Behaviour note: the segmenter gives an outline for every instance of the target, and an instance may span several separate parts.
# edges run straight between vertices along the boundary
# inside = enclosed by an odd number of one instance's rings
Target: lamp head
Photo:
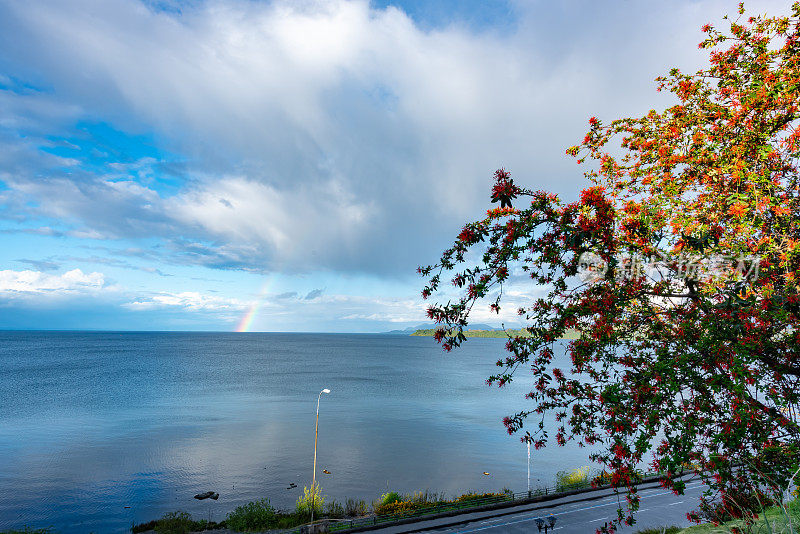
[[[322,393],[326,393],[326,394],[330,393],[330,389],[325,388],[325,389],[322,390]]]

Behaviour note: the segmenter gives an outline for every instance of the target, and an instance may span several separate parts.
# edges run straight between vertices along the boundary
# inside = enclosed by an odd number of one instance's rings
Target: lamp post
[[[315,436],[313,469],[312,478],[312,486],[311,523],[313,526],[314,518],[314,514],[316,491],[315,481],[316,463],[317,440],[318,434],[319,408],[321,396],[323,393],[328,394],[331,392],[326,388],[321,390],[318,396],[318,400],[316,414]]]
[[[531,497],[530,476],[530,441],[527,441],[527,489],[529,499]]]

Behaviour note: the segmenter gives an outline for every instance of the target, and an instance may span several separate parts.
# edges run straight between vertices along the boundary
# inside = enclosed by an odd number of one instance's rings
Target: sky
[[[672,95],[656,92],[655,78],[675,67],[691,73],[707,65],[707,51],[697,49],[705,22],[724,28],[722,15],[736,13],[737,2],[721,0],[627,1],[374,0],[0,0],[0,329],[181,330],[248,331],[381,332],[426,322],[417,266],[434,263],[466,223],[486,214],[493,171],[504,166],[523,187],[550,190],[571,201],[588,182],[565,149],[582,141],[591,115],[607,121],[673,105]],[[488,304],[473,311],[474,321],[519,326],[513,311],[542,291],[520,282],[505,292],[501,316],[490,314]],[[747,1],[747,14],[787,14],[790,2]]]

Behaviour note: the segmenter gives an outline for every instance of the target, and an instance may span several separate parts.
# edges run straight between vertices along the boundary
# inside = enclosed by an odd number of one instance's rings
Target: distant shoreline
[[[530,333],[525,329],[509,329],[507,330],[464,330],[463,332],[466,337],[487,338],[527,337],[530,337]],[[437,329],[419,329],[410,334],[412,336],[417,336],[432,337]],[[560,339],[573,340],[578,338],[578,332],[573,330],[569,330]]]

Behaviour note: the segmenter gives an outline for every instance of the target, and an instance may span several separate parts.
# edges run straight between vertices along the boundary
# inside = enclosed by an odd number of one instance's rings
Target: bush
[[[409,514],[421,510],[435,507],[441,504],[480,504],[503,501],[508,499],[508,495],[504,493],[487,493],[479,494],[472,492],[464,494],[454,500],[446,500],[443,494],[432,493],[425,491],[402,497],[396,492],[384,494],[379,504],[374,505],[374,511],[378,515]]]
[[[708,522],[722,523],[737,519],[741,519],[751,517],[755,514],[759,514],[768,507],[777,504],[775,500],[760,490],[743,489],[739,488],[729,490],[721,499],[714,502],[701,504],[699,512],[700,517]]]
[[[345,517],[357,517],[364,516],[368,514],[368,508],[366,502],[363,500],[357,500],[348,498],[345,504]]]
[[[416,492],[411,496],[406,496],[401,500],[408,501],[414,501],[423,503],[434,504],[444,502],[446,501],[445,494],[432,492],[427,489],[424,491]]]
[[[293,528],[307,522],[310,516],[295,513],[293,514],[281,514],[277,516],[277,521],[274,528],[281,529],[288,529]]]
[[[189,513],[178,511],[166,514],[160,519],[132,526],[131,530],[132,534],[136,534],[153,530],[159,533],[170,534],[179,534],[189,532],[196,532],[226,527],[225,521],[218,523],[206,520],[194,521]],[[40,531],[29,531],[34,534]]]
[[[380,503],[382,505],[386,505],[390,504],[394,502],[402,501],[402,498],[399,493],[393,491],[382,495]]]
[[[610,485],[612,478],[612,474],[605,470],[601,470],[603,471],[598,472],[593,479],[593,482],[598,486]]]
[[[329,518],[340,519],[345,517],[345,510],[343,506],[339,503],[333,500],[325,507],[325,515]]]
[[[298,515],[310,517],[312,512],[312,505],[314,516],[321,516],[323,512],[324,498],[322,495],[318,483],[311,487],[313,488],[304,487],[304,492],[303,496],[299,497],[296,506],[296,512]]]
[[[227,527],[233,530],[241,532],[244,531],[261,530],[271,528],[277,524],[277,518],[275,510],[270,504],[268,499],[262,499],[262,500],[251,502],[238,507],[227,515],[226,522]]]
[[[178,511],[165,514],[161,519],[157,521],[154,530],[160,534],[187,534],[192,530],[193,522],[190,514],[186,512]]]
[[[488,493],[478,494],[473,492],[469,492],[461,495],[453,502],[462,503],[474,501],[486,501],[497,502],[509,499],[508,498],[508,495],[504,493]]]
[[[638,530],[635,534],[678,534],[684,529],[677,526],[670,526],[668,527],[658,527],[650,528],[642,530]]]
[[[404,501],[400,500],[378,505],[375,509],[375,514],[380,515],[407,514],[421,509],[433,506],[432,504],[414,500]]]
[[[558,490],[565,490],[585,487],[589,485],[591,478],[589,465],[584,467],[575,469],[571,471],[559,471],[556,475],[557,482],[556,485]]]

